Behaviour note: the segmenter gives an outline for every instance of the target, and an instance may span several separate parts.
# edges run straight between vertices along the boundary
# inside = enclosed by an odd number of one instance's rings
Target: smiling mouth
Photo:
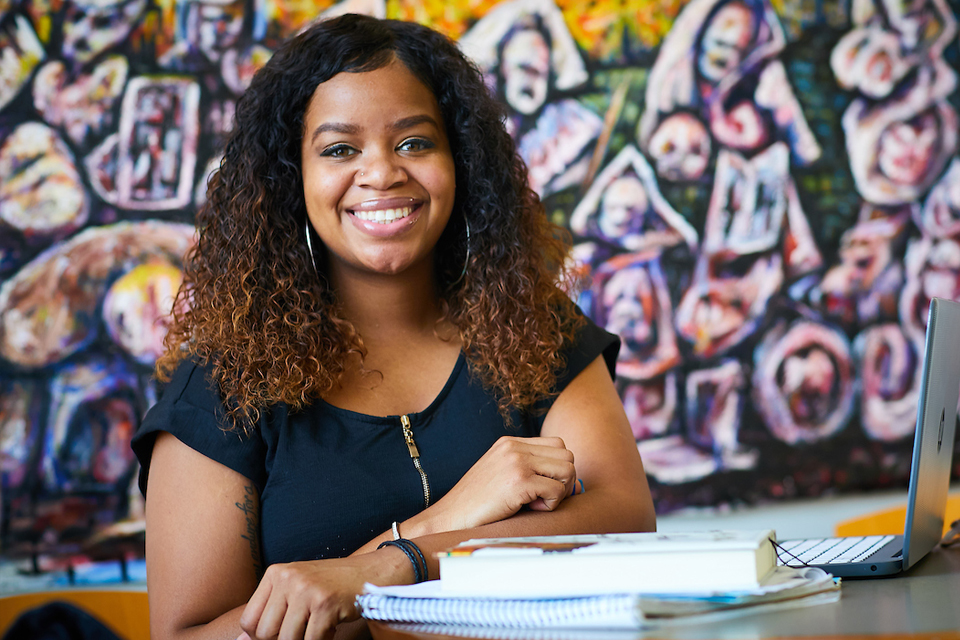
[[[361,220],[383,224],[388,224],[407,217],[413,213],[418,207],[414,206],[405,206],[396,208],[361,211],[351,211],[351,213]]]

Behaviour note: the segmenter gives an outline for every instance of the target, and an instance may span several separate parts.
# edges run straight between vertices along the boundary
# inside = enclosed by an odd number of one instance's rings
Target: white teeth
[[[362,220],[375,222],[383,224],[387,224],[406,217],[412,213],[414,207],[404,207],[395,209],[387,209],[372,211],[355,211],[352,213]]]

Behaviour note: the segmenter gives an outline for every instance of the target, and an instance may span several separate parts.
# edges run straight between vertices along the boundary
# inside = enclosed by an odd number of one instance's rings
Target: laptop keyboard
[[[787,540],[779,543],[789,554],[778,548],[778,565],[786,565],[815,564],[819,565],[855,562],[865,559],[889,542],[895,538],[891,535],[881,536],[875,536],[845,537],[839,538]]]

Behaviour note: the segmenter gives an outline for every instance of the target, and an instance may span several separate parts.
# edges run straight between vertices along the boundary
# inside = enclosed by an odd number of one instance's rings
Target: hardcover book
[[[441,587],[444,592],[474,596],[521,596],[532,594],[558,597],[620,593],[651,594],[730,592],[751,590],[761,586],[776,564],[773,529],[752,531],[717,531],[690,533],[636,533],[484,539],[469,540],[439,554]]]

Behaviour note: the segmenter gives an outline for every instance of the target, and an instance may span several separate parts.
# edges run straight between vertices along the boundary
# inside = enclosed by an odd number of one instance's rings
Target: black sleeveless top
[[[207,369],[185,360],[177,369],[158,403],[150,409],[131,444],[140,462],[140,489],[145,493],[155,434],[165,430],[192,448],[248,478],[260,493],[263,566],[276,563],[346,556],[376,536],[424,509],[424,482],[411,457],[403,433],[401,416],[370,416],[336,407],[321,400],[296,413],[281,403],[265,413],[252,436],[223,431],[223,406],[216,386],[210,383]],[[447,493],[500,436],[539,436],[546,411],[514,415],[514,427],[508,430],[496,407],[496,400],[470,373],[462,352],[442,391],[424,411],[407,415],[433,504]],[[556,381],[558,392],[602,353],[612,377],[621,341],[589,321],[574,344],[563,350],[567,365]]]

